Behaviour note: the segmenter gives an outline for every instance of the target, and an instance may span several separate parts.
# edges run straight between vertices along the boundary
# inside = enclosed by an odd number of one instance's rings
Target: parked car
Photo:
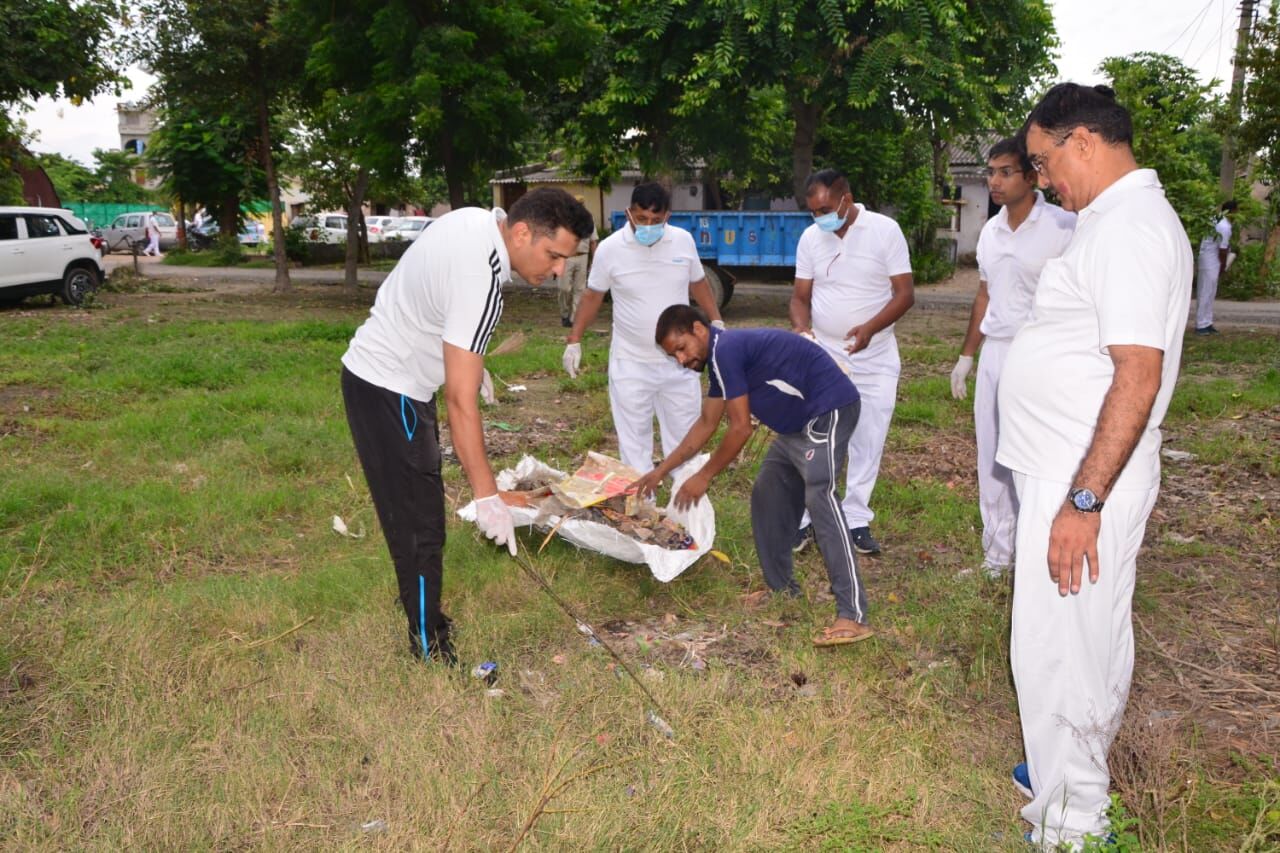
[[[83,224],[66,210],[36,207],[0,207],[0,300],[17,300],[27,296],[45,293],[57,294],[68,304],[80,305],[86,294],[97,288],[105,276],[100,253]]]
[[[386,235],[384,239],[393,240],[405,240],[409,241],[416,240],[434,220],[430,217],[420,216],[409,216],[400,218]]]
[[[190,247],[197,249],[209,248],[215,243],[220,232],[220,228],[216,220],[210,220],[198,225],[188,228],[188,243]],[[263,224],[255,220],[246,220],[238,234],[239,243],[247,246],[256,247],[267,243],[266,230]]]
[[[379,215],[365,218],[366,227],[369,243],[378,243],[384,240],[389,229],[393,228],[398,219],[397,217]]]
[[[312,215],[295,217],[290,223],[289,228],[298,228],[303,232],[305,239],[311,242],[332,243],[342,243],[346,241],[347,225],[347,217],[345,213],[334,213],[330,212]]]
[[[178,245],[178,233],[177,222],[169,213],[160,211],[138,211],[118,215],[103,232],[102,236],[106,243],[106,251],[130,251],[135,243],[144,248],[147,242],[146,229],[146,220],[149,215],[154,216],[160,231],[160,250],[166,251]]]

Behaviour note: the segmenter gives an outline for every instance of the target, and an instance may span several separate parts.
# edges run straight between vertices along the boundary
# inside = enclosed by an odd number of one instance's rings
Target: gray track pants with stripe
[[[857,562],[840,498],[849,439],[857,422],[860,404],[856,402],[812,419],[801,432],[777,435],[762,463],[753,487],[751,506],[754,539],[765,582],[774,591],[800,592],[793,576],[792,548],[803,512],[808,508],[818,546],[825,562],[839,617],[866,623],[866,594],[857,570]]]

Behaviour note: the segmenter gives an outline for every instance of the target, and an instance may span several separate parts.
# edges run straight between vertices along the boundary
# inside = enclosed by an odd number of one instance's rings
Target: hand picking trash
[[[577,546],[629,562],[647,564],[656,579],[670,581],[711,549],[715,533],[714,509],[705,497],[686,510],[657,506],[630,493],[640,474],[614,458],[589,451],[581,466],[570,476],[526,455],[515,468],[502,471],[497,475],[498,488],[516,526],[532,526],[558,536]],[[459,510],[459,517],[479,524],[483,519],[482,507],[475,501]],[[685,479],[684,471],[697,470],[695,465],[676,472],[673,495]]]

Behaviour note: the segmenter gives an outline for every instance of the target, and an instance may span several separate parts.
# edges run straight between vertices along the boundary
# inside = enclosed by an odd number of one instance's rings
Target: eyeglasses
[[[1048,152],[1041,154],[1029,156],[1029,160],[1034,170],[1038,173],[1043,174],[1047,164],[1046,160]],[[1072,133],[1067,133],[1053,144],[1053,148],[1062,147],[1070,137]]]
[[[983,170],[982,174],[989,179],[997,175],[1006,180],[1022,173],[1022,170],[1016,167],[1006,166],[1005,167],[995,168],[988,167]]]

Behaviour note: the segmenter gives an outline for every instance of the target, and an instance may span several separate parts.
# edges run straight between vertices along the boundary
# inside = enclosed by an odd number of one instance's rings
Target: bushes
[[[1265,276],[1263,268],[1263,257],[1265,250],[1265,243],[1254,243],[1240,247],[1237,257],[1230,268],[1221,279],[1218,292],[1218,298],[1232,300],[1246,300],[1258,298],[1280,298],[1280,258],[1274,258]]]

